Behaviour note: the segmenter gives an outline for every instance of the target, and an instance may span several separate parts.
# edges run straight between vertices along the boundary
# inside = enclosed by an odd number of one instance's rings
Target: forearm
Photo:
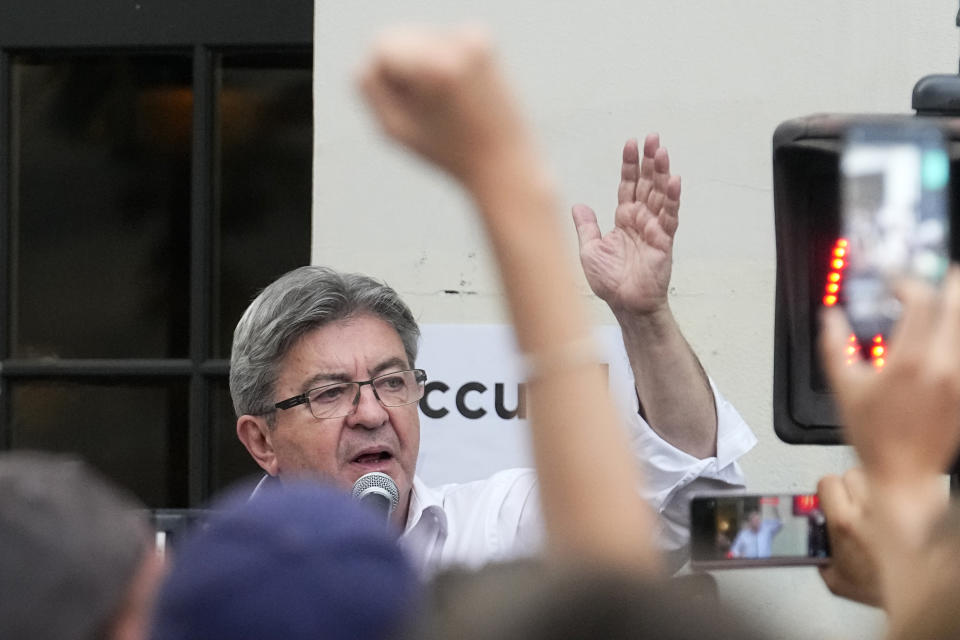
[[[646,314],[617,313],[644,417],[652,429],[665,440],[680,449],[700,459],[716,455],[717,427],[717,415],[714,395],[704,370],[678,327],[669,308],[665,306],[659,310]]]
[[[948,494],[942,477],[932,475],[895,483],[872,482],[869,508],[875,524],[875,530],[873,554],[878,564],[882,598],[891,630],[901,629],[904,623],[916,617],[924,606],[924,596],[928,595],[931,572],[936,570],[928,560],[927,555],[935,550],[935,545],[930,545],[930,535],[935,525],[945,513],[948,505]]]
[[[551,184],[535,169],[540,163],[523,149],[486,166],[492,170],[470,183],[470,190],[481,210],[497,258],[521,350],[541,365],[528,385],[534,453],[541,484],[541,499],[551,550],[564,557],[592,558],[620,564],[634,564],[648,571],[658,565],[653,545],[654,513],[637,497],[638,473],[629,451],[628,443],[608,395],[606,379],[599,365],[584,359],[582,350],[569,351],[572,345],[582,345],[591,335],[582,303],[577,296],[571,260],[558,248],[563,246]]]

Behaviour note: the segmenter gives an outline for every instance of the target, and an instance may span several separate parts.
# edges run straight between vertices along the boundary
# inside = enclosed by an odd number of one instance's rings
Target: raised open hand
[[[594,293],[609,304],[614,313],[645,314],[665,308],[671,273],[673,240],[678,224],[679,199],[681,188],[680,176],[671,176],[669,157],[657,134],[650,134],[645,138],[641,160],[637,140],[627,140],[623,150],[623,159],[614,228],[605,235],[601,234],[594,211],[584,204],[575,205],[572,212],[579,239],[581,263],[588,282]]]

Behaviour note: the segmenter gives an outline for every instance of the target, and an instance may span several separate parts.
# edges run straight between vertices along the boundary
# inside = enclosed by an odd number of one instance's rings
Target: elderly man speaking
[[[363,475],[376,471],[390,475],[399,490],[399,502],[391,520],[402,533],[400,541],[425,575],[451,565],[475,566],[534,553],[543,542],[536,474],[532,469],[507,469],[483,481],[429,488],[416,475],[420,433],[418,406],[428,373],[416,367],[419,329],[409,308],[391,287],[364,275],[340,273],[322,266],[306,266],[288,273],[266,287],[245,312],[235,331],[229,384],[237,416],[237,435],[271,481],[306,474],[348,489]],[[602,237],[593,211],[582,204],[573,208],[582,264],[591,289],[609,304],[621,328],[636,387],[637,410],[631,417],[631,439],[647,481],[642,493],[661,517],[660,546],[667,554],[667,567],[682,565],[689,536],[688,497],[695,491],[744,484],[737,459],[757,442],[735,409],[718,394],[680,332],[667,302],[680,189],[679,177],[669,175],[669,160],[656,135],[649,135],[641,148],[633,139],[624,146],[615,228]]]

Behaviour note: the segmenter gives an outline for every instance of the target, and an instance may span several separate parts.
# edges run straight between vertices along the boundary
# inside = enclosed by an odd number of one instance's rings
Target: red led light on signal
[[[835,295],[829,294],[824,296],[823,301],[825,306],[834,306],[837,302],[837,296]]]
[[[834,294],[838,292],[839,290],[839,285],[836,283],[831,283],[827,285],[826,289],[828,293]]]
[[[808,495],[799,495],[793,497],[793,507],[792,511],[794,516],[810,516],[814,511],[819,509],[819,497],[815,494],[810,494]]]
[[[841,269],[843,268],[845,264],[843,260],[839,258],[837,258],[832,261],[832,267],[835,269]]]

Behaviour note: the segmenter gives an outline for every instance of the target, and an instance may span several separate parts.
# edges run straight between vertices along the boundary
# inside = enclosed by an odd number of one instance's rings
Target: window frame
[[[215,475],[214,440],[211,418],[215,386],[229,376],[229,360],[212,357],[212,334],[217,290],[216,173],[218,55],[238,53],[313,55],[313,0],[293,0],[265,3],[254,0],[140,1],[100,0],[78,3],[67,0],[11,0],[6,3],[4,20],[0,22],[0,194],[7,194],[0,199],[0,250],[6,256],[0,263],[0,450],[10,449],[12,442],[10,383],[33,380],[121,380],[133,383],[173,377],[189,380],[187,437],[188,507],[198,507],[210,496]],[[15,201],[12,156],[16,143],[11,111],[13,58],[21,54],[55,52],[69,55],[146,53],[172,49],[190,54],[193,68],[193,109],[190,192],[189,358],[126,359],[12,359],[9,327],[14,280],[13,209]]]

